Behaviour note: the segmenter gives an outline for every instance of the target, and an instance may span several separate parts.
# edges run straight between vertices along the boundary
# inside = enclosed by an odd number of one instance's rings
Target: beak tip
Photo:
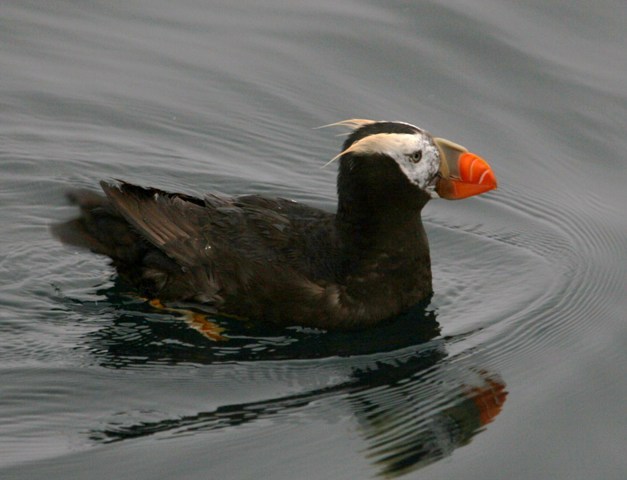
[[[482,194],[497,188],[497,182],[495,174],[487,162],[480,157],[469,152],[463,152],[458,158],[454,171],[456,175],[448,178],[442,178],[438,187],[438,193],[442,198],[453,199],[461,199],[476,195]]]

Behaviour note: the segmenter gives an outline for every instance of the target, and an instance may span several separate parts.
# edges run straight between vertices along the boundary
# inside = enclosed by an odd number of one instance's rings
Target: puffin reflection
[[[103,429],[90,431],[91,440],[106,443],[153,435],[173,436],[235,427],[282,414],[287,414],[320,402],[338,405],[348,402],[367,445],[364,454],[383,477],[399,476],[437,461],[451,454],[454,449],[465,445],[500,413],[506,398],[505,383],[497,374],[480,365],[472,364],[472,355],[452,357],[447,354],[446,345],[460,338],[442,338],[435,312],[429,310],[427,301],[383,326],[361,332],[324,332],[301,329],[285,329],[218,318],[214,320],[228,341],[210,342],[182,322],[176,323],[159,318],[169,312],[147,314],[145,304],[128,302],[120,307],[112,324],[89,335],[92,351],[101,365],[111,368],[135,368],[148,365],[193,363],[217,366],[226,363],[253,361],[252,365],[264,365],[264,361],[284,360],[281,380],[297,383],[302,375],[330,375],[328,371],[321,372],[317,359],[324,358],[341,380],[299,393],[256,402],[225,405],[189,416],[138,421],[136,414],[126,421],[122,412]],[[312,361],[311,372],[304,372],[302,361],[297,368],[290,368],[290,359]]]
[[[378,466],[380,474],[385,477],[397,476],[431,464],[451,454],[457,448],[465,445],[500,413],[507,394],[502,380],[496,375],[483,370],[476,372],[468,370],[456,378],[449,373],[439,372],[433,379],[423,382],[408,382],[404,385],[391,386],[375,398],[371,395],[357,394],[351,399],[364,436],[368,441],[367,456]],[[472,385],[464,384],[471,379]],[[445,382],[450,383],[447,389]]]

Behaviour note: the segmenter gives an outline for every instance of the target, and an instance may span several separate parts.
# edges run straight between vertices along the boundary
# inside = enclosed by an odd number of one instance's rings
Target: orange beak
[[[497,188],[497,182],[494,174],[487,162],[477,155],[469,152],[463,147],[447,140],[440,138],[434,138],[435,142],[440,152],[441,161],[440,170],[440,177],[436,186],[436,192],[441,198],[452,199],[460,199],[484,193]]]

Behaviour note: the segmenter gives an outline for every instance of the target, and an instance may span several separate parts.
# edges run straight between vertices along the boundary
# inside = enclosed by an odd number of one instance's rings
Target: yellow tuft
[[[318,127],[315,127],[319,129],[338,126],[347,127],[351,130],[355,130],[369,124],[377,123],[377,121],[366,119],[348,119],[342,121],[329,124]]]
[[[366,119],[358,119],[349,119],[317,127],[315,128],[319,129],[338,126],[343,127],[348,127],[352,131],[356,130],[366,125],[377,123],[377,121]],[[320,168],[325,168],[346,153],[350,152],[350,148],[335,156],[329,161]]]

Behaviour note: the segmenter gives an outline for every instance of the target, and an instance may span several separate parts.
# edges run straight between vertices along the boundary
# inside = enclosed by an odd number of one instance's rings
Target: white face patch
[[[347,153],[368,155],[375,154],[381,154],[386,155],[394,159],[409,181],[427,193],[433,198],[438,198],[433,181],[440,167],[439,151],[427,135],[422,133],[409,134],[403,133],[378,133],[360,139],[338,155],[338,157]],[[416,155],[421,155],[421,159],[417,161]]]

